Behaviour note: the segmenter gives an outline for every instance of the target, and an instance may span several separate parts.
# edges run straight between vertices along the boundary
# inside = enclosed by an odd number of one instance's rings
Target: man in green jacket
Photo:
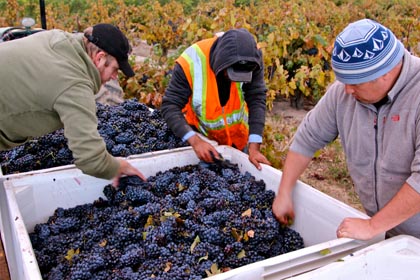
[[[99,90],[101,85],[111,79],[116,79],[120,69],[126,76],[135,76],[128,62],[129,44],[124,34],[115,26],[101,23],[88,28],[82,33],[71,34],[60,30],[45,31],[20,39],[0,44],[0,150],[6,150],[21,144],[34,137],[38,137],[64,127],[64,133],[74,157],[76,166],[85,173],[99,178],[110,179],[114,178],[114,186],[118,185],[119,178],[123,175],[136,175],[145,181],[143,174],[123,159],[114,157],[107,152],[105,144],[97,129],[96,105],[94,96]]]

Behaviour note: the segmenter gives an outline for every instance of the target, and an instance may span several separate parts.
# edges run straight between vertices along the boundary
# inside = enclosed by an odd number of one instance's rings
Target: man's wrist
[[[191,130],[192,131],[187,132],[182,138],[182,142],[183,140],[184,142],[191,138],[192,136],[196,135],[196,132]]]
[[[248,143],[257,143],[261,144],[263,139],[262,140],[262,136],[260,135],[254,134],[250,134],[249,136]]]

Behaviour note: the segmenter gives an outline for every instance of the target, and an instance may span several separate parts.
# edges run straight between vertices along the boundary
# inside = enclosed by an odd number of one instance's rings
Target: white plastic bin
[[[40,274],[28,234],[36,224],[45,222],[57,207],[69,208],[78,205],[92,202],[99,197],[103,197],[103,187],[111,182],[82,174],[80,170],[73,168],[68,169],[9,177],[3,181],[8,214],[2,212],[7,244],[6,252],[12,279],[41,279]],[[211,277],[211,279],[280,279],[311,270],[332,262],[356,250],[375,242],[383,240],[384,236],[380,236],[368,242],[362,242],[349,239],[337,239],[335,233],[337,227],[345,216],[368,218],[365,214],[299,181],[294,193],[296,217],[292,228],[299,232],[303,238],[306,247],[302,249],[242,267]],[[154,175],[159,171],[163,171],[178,166],[184,166],[190,164],[197,164],[199,160],[192,149],[186,149],[163,153],[151,153],[138,158],[129,160],[134,166],[138,167],[146,177]],[[226,158],[239,165],[242,172],[248,171],[258,179],[264,180],[268,189],[277,191],[282,172],[265,164],[260,172],[250,163],[246,154],[227,146],[216,146],[217,150]]]
[[[294,277],[288,278],[295,280],[322,280],[326,279],[333,280],[351,280],[355,279],[362,280],[376,280],[391,279],[408,280],[419,279],[420,275],[420,240],[414,237],[406,235],[401,235],[380,242],[348,255],[338,262],[335,262],[310,272]]]

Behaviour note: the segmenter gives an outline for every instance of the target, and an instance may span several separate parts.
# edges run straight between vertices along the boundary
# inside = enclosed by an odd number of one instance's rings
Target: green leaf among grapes
[[[80,251],[79,248],[75,250],[73,249],[71,249],[67,251],[67,256],[66,254],[65,259],[67,259],[70,263],[72,260],[73,256],[79,254]]]
[[[200,258],[199,257],[198,263],[199,263],[204,260],[208,260],[208,253],[206,253],[206,255]]]
[[[246,255],[245,250],[242,249],[237,255],[237,258],[240,259],[244,258]]]
[[[200,239],[198,235],[197,235],[195,239],[194,240],[194,241],[191,246],[190,251],[192,254],[196,246],[200,243]]]
[[[153,216],[151,215],[149,215],[146,223],[144,226],[145,229],[149,227],[149,226],[153,226],[154,224]]]
[[[248,209],[241,214],[241,217],[251,217],[252,211],[250,207],[249,209]]]
[[[239,242],[240,241],[243,239],[243,232],[239,230],[239,232],[236,228],[232,228],[231,231],[232,236]]]
[[[208,270],[205,271],[208,277],[218,274],[222,273],[221,272],[221,270],[219,269],[217,264],[215,263],[213,263],[210,269],[210,271]]]

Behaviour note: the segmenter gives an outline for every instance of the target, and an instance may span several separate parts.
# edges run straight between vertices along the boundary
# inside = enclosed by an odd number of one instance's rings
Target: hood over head
[[[241,28],[242,29],[233,29],[226,32],[215,42],[212,48],[212,52],[210,61],[211,67],[217,76],[223,69],[227,69],[229,78],[233,81],[244,82],[250,82],[252,79],[252,72],[262,68],[262,55],[261,50],[258,49],[256,42],[252,34],[245,29]]]

